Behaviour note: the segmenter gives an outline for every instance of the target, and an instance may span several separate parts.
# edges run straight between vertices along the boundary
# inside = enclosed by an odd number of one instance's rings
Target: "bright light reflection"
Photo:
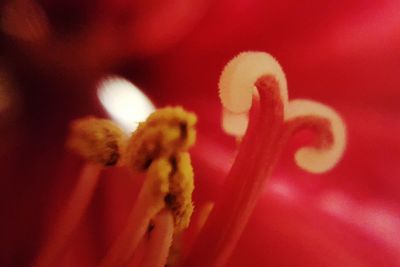
[[[358,203],[339,192],[331,192],[322,196],[319,204],[322,209],[323,210],[341,220],[356,226],[375,238],[379,241],[383,241],[383,244],[390,246],[398,251],[400,244],[400,240],[397,235],[400,231],[400,217],[394,212],[384,206],[382,206],[377,203],[373,206],[367,203]]]
[[[98,87],[98,96],[102,104],[113,120],[120,125],[120,127],[129,132],[133,132],[137,127],[139,122],[143,121],[156,109],[147,96],[134,85],[126,79],[116,76],[110,76],[101,81]]]
[[[273,194],[274,195],[283,199],[284,200],[293,200],[297,197],[297,193],[295,188],[286,182],[282,181],[271,181],[267,187],[266,186],[266,191]]]

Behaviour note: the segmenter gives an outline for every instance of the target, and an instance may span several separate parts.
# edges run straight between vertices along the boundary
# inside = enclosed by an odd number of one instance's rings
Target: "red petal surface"
[[[400,97],[400,6],[398,1],[300,1],[219,0],[203,3],[206,12],[189,26],[177,28],[174,42],[154,41],[155,50],[135,54],[142,60],[126,59],[119,69],[151,96],[157,105],[181,104],[199,115],[199,140],[193,151],[195,169],[197,174],[195,198],[196,206],[215,197],[234,157],[235,142],[220,131],[220,106],[217,94],[217,82],[223,66],[234,55],[243,50],[260,50],[269,52],[279,60],[287,75],[290,96],[314,99],[332,106],[343,116],[348,128],[348,150],[339,165],[329,173],[317,176],[305,173],[295,167],[292,158],[294,148],[302,142],[301,138],[295,139],[289,144],[232,257],[229,266],[400,266],[400,161],[400,107],[397,102]],[[95,99],[91,73],[78,78],[84,80],[65,83],[68,69],[56,69],[61,73],[42,75],[47,69],[36,68],[44,64],[33,63],[35,56],[28,60],[19,46],[8,45],[12,41],[2,35],[2,52],[16,74],[24,104],[20,117],[10,122],[1,124],[1,162],[0,213],[1,219],[0,266],[27,266],[37,251],[53,215],[59,211],[73,186],[79,167],[77,160],[64,156],[63,141],[69,119],[88,114],[103,114]],[[99,260],[121,226],[135,195],[136,182],[128,179],[123,170],[106,171],[88,215],[72,247],[61,261],[64,266],[90,266]],[[159,29],[159,33],[174,33],[174,27],[169,27],[168,31],[149,18]],[[157,0],[151,8],[158,9]],[[143,35],[144,42],[152,39]]]

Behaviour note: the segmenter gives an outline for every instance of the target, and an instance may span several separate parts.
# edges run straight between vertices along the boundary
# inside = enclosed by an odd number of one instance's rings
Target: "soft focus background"
[[[108,116],[97,96],[98,81],[111,74],[125,77],[148,95],[155,106],[180,104],[199,115],[199,138],[193,153],[196,175],[195,205],[214,198],[231,164],[236,146],[234,141],[220,130],[220,106],[217,91],[218,77],[225,63],[240,51],[257,50],[269,52],[278,59],[286,72],[290,98],[309,98],[331,105],[343,116],[348,128],[348,149],[343,159],[333,171],[322,175],[312,175],[299,170],[292,161],[293,152],[300,142],[295,137],[285,152],[228,266],[400,266],[400,85],[400,1],[330,1],[196,0],[144,1],[108,0],[86,1],[15,0],[0,2],[1,19],[0,60],[0,266],[28,266],[37,252],[53,215],[59,212],[73,185],[81,162],[63,150],[69,120],[88,114]],[[106,172],[87,216],[72,247],[60,261],[60,266],[94,266],[123,222],[134,197],[134,184],[123,169]]]

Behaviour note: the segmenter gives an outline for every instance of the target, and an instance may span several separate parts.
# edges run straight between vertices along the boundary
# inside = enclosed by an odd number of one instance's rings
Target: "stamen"
[[[312,149],[308,147],[300,149],[296,155],[296,159],[300,167],[313,172],[319,172],[327,170],[335,165],[343,154],[345,143],[345,127],[339,116],[331,109],[311,101],[297,100],[292,102],[288,102],[285,76],[279,64],[268,54],[247,52],[239,55],[227,64],[221,76],[220,85],[220,96],[224,109],[223,126],[229,133],[239,137],[245,132],[237,157],[228,175],[224,188],[194,246],[191,253],[183,266],[200,267],[210,267],[225,266],[248,220],[261,193],[266,179],[270,176],[274,166],[288,138],[298,130],[305,127],[315,131],[319,136]],[[250,111],[249,125],[233,126],[229,125],[228,119],[234,121],[249,112],[253,97],[253,105]],[[254,96],[252,89],[255,85],[258,90],[259,100]],[[235,131],[230,130],[235,127]],[[322,158],[316,157],[322,155]]]
[[[195,131],[194,126],[196,122],[196,118],[194,114],[185,111],[180,107],[159,109],[151,114],[145,122],[140,124],[136,132],[134,132],[129,143],[127,153],[127,163],[134,171],[138,172],[146,170],[151,164],[153,160],[162,157],[168,158],[172,167],[172,173],[169,182],[169,192],[165,197],[166,205],[173,211],[176,229],[176,231],[180,231],[188,226],[190,217],[193,210],[193,206],[191,198],[194,187],[193,178],[193,171],[189,154],[183,152],[188,150],[194,144],[195,138]]]
[[[189,154],[185,152],[193,145],[195,136],[194,125],[197,119],[193,114],[185,112],[182,108],[165,108],[155,112],[143,123],[139,125],[138,129],[133,133],[128,146],[125,161],[134,173],[147,172],[147,176],[124,229],[103,260],[100,266],[105,267],[113,267],[127,263],[134,254],[139,243],[143,238],[148,228],[150,222],[162,209],[167,208],[173,217],[174,225],[174,231],[178,232],[187,227],[193,210],[193,206],[191,196],[194,188],[193,175]]]
[[[169,188],[169,179],[172,169],[168,159],[162,158],[154,161],[149,167],[146,178],[131,212],[127,220],[126,226],[104,258],[99,266],[108,267],[120,266],[128,262],[134,253],[139,243],[146,233],[150,222],[165,206],[164,201],[165,196],[168,192]]]
[[[183,231],[179,232],[175,231],[173,235],[172,243],[170,247],[168,256],[165,265],[165,267],[177,267],[182,258],[184,241],[183,237],[184,233]]]
[[[67,142],[68,147],[86,160],[87,162],[82,169],[77,184],[74,189],[63,212],[57,219],[46,243],[33,266],[40,267],[51,266],[58,257],[75,230],[88,207],[91,199],[98,183],[99,175],[102,167],[116,164],[119,157],[119,152],[123,144],[124,137],[122,131],[110,121],[90,117],[74,121],[71,125],[71,130],[69,138]]]
[[[173,214],[175,228],[174,231],[173,242],[170,249],[170,253],[168,257],[167,264],[168,267],[177,266],[182,254],[182,233],[189,225],[194,208],[192,200],[192,195],[194,188],[194,179],[193,169],[191,164],[190,155],[187,153],[179,153],[171,163],[175,167],[175,171],[170,180],[169,192],[167,196],[166,203],[167,206]]]
[[[134,254],[129,261],[129,263],[124,266],[130,267],[134,267],[141,266],[144,256],[147,252],[148,242],[151,236],[151,232],[147,232],[146,238],[143,238],[136,249]],[[154,229],[155,228],[151,229],[154,230]]]
[[[181,260],[186,258],[188,253],[187,249],[192,247],[194,243],[204,226],[210,214],[214,207],[214,203],[212,202],[206,202],[206,203],[201,206],[201,207],[196,210],[198,210],[197,214],[195,214],[193,219],[191,220],[192,222],[188,230],[189,234],[185,237],[185,246],[186,250],[182,252],[177,256],[179,257],[173,257],[173,259],[169,260],[172,264],[167,266],[181,266],[178,264]],[[175,238],[174,241],[175,243]]]

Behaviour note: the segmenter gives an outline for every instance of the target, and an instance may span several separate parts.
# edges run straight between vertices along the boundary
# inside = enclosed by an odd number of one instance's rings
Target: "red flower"
[[[344,157],[335,169],[323,175],[310,175],[298,169],[292,162],[293,151],[303,140],[292,140],[284,151],[270,180],[233,253],[227,266],[400,266],[400,212],[399,183],[400,169],[397,164],[400,147],[398,139],[400,132],[398,99],[400,84],[399,17],[400,7],[396,1],[365,3],[358,1],[298,3],[294,1],[229,1],[203,2],[198,0],[196,8],[178,9],[187,1],[174,1],[175,6],[167,7],[155,1],[144,15],[120,12],[127,9],[123,0],[119,5],[106,1],[95,9],[87,4],[86,10],[99,10],[89,17],[88,12],[82,12],[82,21],[62,19],[62,4],[41,3],[57,31],[74,38],[52,37],[44,43],[29,43],[4,35],[2,39],[6,70],[13,75],[20,93],[13,98],[21,100],[19,116],[2,120],[3,137],[1,156],[2,177],[1,208],[2,219],[0,266],[26,266],[34,259],[53,216],[63,206],[76,180],[79,163],[65,155],[63,145],[69,119],[84,115],[102,112],[91,88],[100,75],[111,70],[120,71],[151,96],[157,105],[180,104],[196,113],[199,118],[199,138],[193,153],[196,176],[195,202],[197,207],[217,196],[235,153],[236,143],[220,131],[220,105],[217,95],[217,83],[222,68],[231,57],[242,51],[252,50],[267,51],[277,58],[285,70],[292,98],[307,97],[332,105],[342,116],[348,127],[348,146]],[[58,266],[91,266],[99,260],[123,224],[135,196],[132,182],[122,174],[123,170],[107,171],[94,198],[88,215],[71,247],[66,252]],[[175,24],[159,15],[175,11],[195,20]],[[118,18],[128,19],[122,15],[144,19],[119,31],[113,31],[115,25],[125,25]],[[126,31],[132,31],[132,43],[118,40],[128,40]],[[78,31],[77,25],[89,25],[86,32]],[[138,0],[136,10],[146,3]],[[147,31],[145,25],[151,22],[154,26]],[[172,40],[169,33],[175,34]]]

